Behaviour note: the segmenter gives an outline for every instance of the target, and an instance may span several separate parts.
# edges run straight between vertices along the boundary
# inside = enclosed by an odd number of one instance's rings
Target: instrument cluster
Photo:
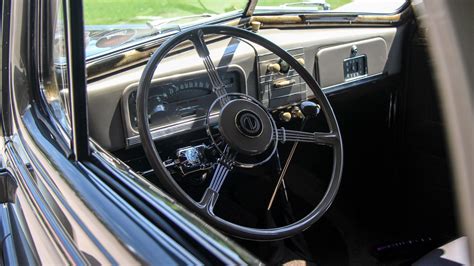
[[[151,130],[170,127],[185,122],[191,122],[203,120],[216,96],[214,92],[207,73],[203,72],[192,76],[181,76],[164,80],[153,82],[151,86],[148,98],[148,117]],[[137,93],[137,86],[134,86],[127,90],[124,96],[125,117],[129,138],[135,138],[137,134],[137,115],[136,111]],[[230,93],[243,92],[242,88],[243,78],[240,72],[235,71],[220,73],[222,80],[226,86],[226,91]]]

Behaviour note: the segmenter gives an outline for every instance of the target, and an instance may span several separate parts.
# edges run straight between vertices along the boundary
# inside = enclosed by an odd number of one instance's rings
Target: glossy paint
[[[43,17],[39,15],[39,7],[47,8],[56,1],[3,1],[11,4],[11,18],[8,50],[2,48],[2,58],[8,54],[12,60],[3,65],[2,92],[9,97],[3,100],[3,128],[11,128],[3,138],[2,144],[3,166],[11,172],[18,186],[14,203],[3,204],[0,214],[2,225],[0,232],[4,240],[3,249],[3,262],[7,264],[58,264],[123,264],[127,265],[146,264],[199,264],[220,263],[231,264],[258,263],[257,260],[182,208],[163,193],[129,170],[104,152],[93,147],[91,156],[88,160],[74,161],[67,134],[60,132],[43,101],[38,70],[39,55],[38,51],[39,43],[38,28]]]

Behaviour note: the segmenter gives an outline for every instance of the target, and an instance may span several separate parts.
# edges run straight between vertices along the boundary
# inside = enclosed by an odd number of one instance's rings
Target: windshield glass
[[[329,12],[372,13],[383,14],[396,12],[395,11],[399,8],[407,1],[405,0],[259,0],[255,12],[280,11],[318,11]]]
[[[90,57],[149,37],[178,31],[189,26],[241,13],[250,0],[123,0],[84,0],[86,56]],[[405,0],[258,0],[255,13],[270,13],[275,12],[280,13],[291,12],[339,12],[362,13],[393,13],[407,1]]]
[[[132,0],[84,0],[85,33],[86,49],[86,56],[89,57],[132,42],[144,38],[178,30],[187,26],[235,13],[241,13],[248,3],[248,0]]]

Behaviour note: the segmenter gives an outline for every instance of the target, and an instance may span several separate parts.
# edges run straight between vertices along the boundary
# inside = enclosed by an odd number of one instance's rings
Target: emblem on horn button
[[[244,135],[251,138],[258,137],[262,132],[263,131],[262,122],[258,116],[254,113],[250,111],[246,110],[243,110],[236,115],[236,125],[240,132]]]

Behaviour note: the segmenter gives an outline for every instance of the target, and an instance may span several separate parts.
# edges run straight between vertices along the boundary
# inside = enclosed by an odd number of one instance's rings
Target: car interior
[[[444,128],[426,36],[426,29],[408,4],[393,14],[376,16],[362,15],[352,17],[353,23],[333,23],[315,15],[269,14],[225,22],[226,26],[202,26],[176,34],[172,41],[151,44],[104,60],[92,59],[87,62],[89,133],[94,142],[151,184],[163,190],[187,208],[182,191],[197,203],[208,195],[208,187],[217,188],[218,198],[213,203],[212,213],[233,225],[257,229],[282,228],[285,233],[277,236],[261,235],[211,220],[191,207],[194,212],[265,263],[278,264],[298,260],[321,265],[390,265],[411,264],[431,250],[459,237]],[[308,214],[314,214],[311,221],[293,231],[284,226],[306,220]],[[173,181],[163,177],[164,170]]]

